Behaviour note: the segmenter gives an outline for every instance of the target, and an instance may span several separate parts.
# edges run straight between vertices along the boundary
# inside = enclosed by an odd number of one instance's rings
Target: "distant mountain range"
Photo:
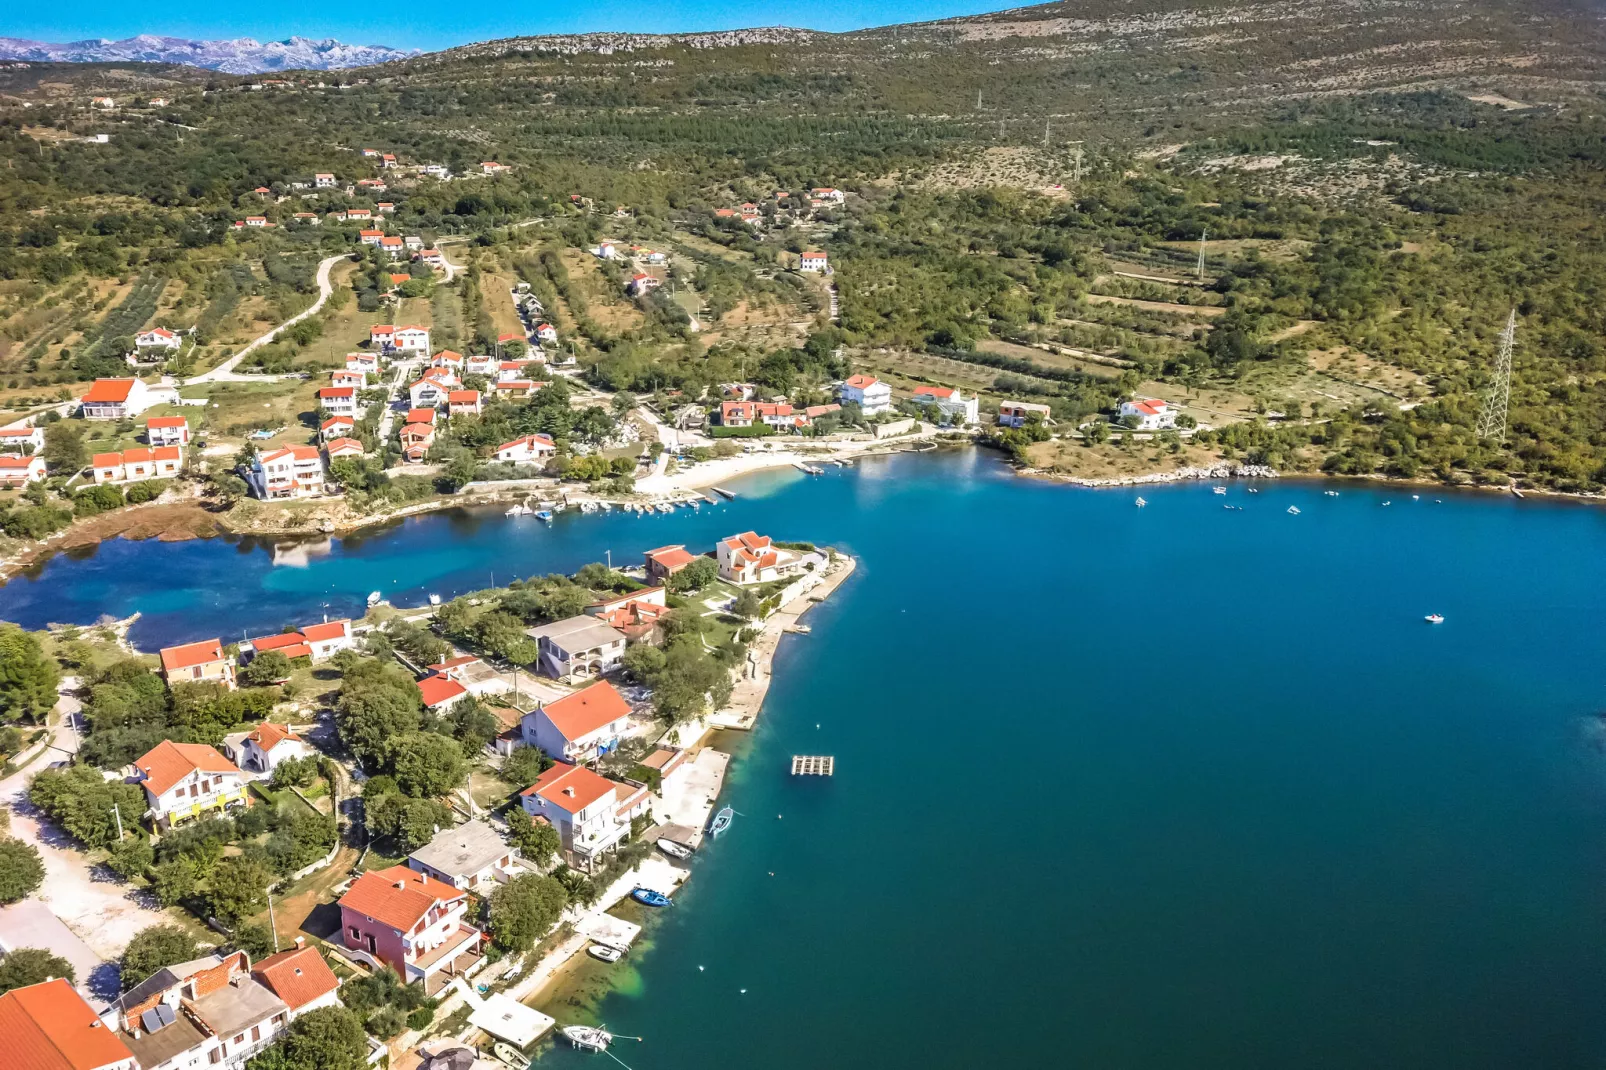
[[[197,40],[149,35],[141,35],[117,41],[88,40],[66,43],[52,43],[0,37],[0,59],[39,62],[145,62],[179,64],[237,74],[303,69],[328,70],[371,65],[418,56],[420,50],[403,50],[380,46],[350,45],[333,39],[315,40],[294,36],[282,41],[260,42],[250,38],[227,40]]]

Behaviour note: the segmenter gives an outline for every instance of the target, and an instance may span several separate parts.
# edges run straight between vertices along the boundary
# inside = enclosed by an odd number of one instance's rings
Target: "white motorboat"
[[[533,512],[530,507],[522,503],[516,503],[505,512],[505,516],[518,516],[527,515]]]
[[[1144,508],[1147,504],[1146,500],[1140,496],[1136,498],[1135,505],[1139,508]]]
[[[623,951],[618,948],[606,945],[593,943],[587,949],[590,955],[606,963],[614,963],[623,957]]]
[[[601,1028],[578,1025],[573,1025],[562,1028],[562,1035],[579,1050],[605,1052],[612,1038],[611,1034]]]
[[[685,845],[666,838],[660,838],[656,842],[659,849],[673,858],[682,859],[689,857],[693,851]]]
[[[1298,507],[1292,505],[1288,507],[1287,512],[1292,515],[1299,515],[1300,511]]]
[[[382,599],[382,593],[376,590],[371,592],[367,597],[366,604],[370,607],[377,605]]]
[[[1220,495],[1225,495],[1228,489],[1224,486],[1216,486],[1212,488],[1214,493]]]
[[[1445,619],[1443,615],[1434,613],[1425,616],[1424,621],[1431,624],[1436,624],[1443,623]]]

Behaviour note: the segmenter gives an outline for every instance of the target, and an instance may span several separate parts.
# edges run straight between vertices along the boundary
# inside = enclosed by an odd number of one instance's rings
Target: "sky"
[[[280,3],[237,5],[198,4],[191,0],[149,0],[136,4],[106,0],[62,0],[48,5],[9,5],[10,13],[0,17],[0,36],[59,42],[98,38],[119,39],[143,33],[198,39],[250,37],[265,41],[296,35],[315,38],[334,37],[348,43],[434,50],[470,42],[522,35],[594,31],[677,32],[783,25],[835,31],[993,11],[1019,5],[1002,0],[862,0],[854,3],[808,3],[771,6],[725,0],[684,0],[671,4],[640,4],[614,0],[586,3],[557,3],[552,0],[524,4],[479,0],[455,0],[446,4],[349,4],[293,0]]]

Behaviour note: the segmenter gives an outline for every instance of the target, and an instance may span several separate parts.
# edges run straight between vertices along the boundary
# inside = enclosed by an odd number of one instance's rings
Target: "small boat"
[[[553,518],[553,513],[548,510],[541,510],[534,513],[535,517],[539,520],[547,522],[551,522]]]
[[[587,950],[590,955],[606,963],[614,963],[623,957],[623,951],[615,947],[599,944],[591,944]]]
[[[513,1070],[528,1070],[531,1060],[515,1047],[505,1042],[497,1042],[493,1047],[493,1051],[497,1058]]]
[[[611,1034],[601,1028],[577,1025],[572,1025],[562,1028],[562,1035],[577,1048],[586,1051],[605,1052],[612,1038]]]
[[[1214,493],[1220,495],[1225,495],[1228,489],[1224,486],[1216,486],[1212,488]]]
[[[646,906],[661,908],[672,905],[672,899],[664,894],[653,889],[638,886],[631,893],[632,898]]]
[[[517,503],[505,511],[505,515],[510,517],[526,515],[533,511],[526,505],[521,503]]]
[[[1413,502],[1414,501],[1420,500],[1420,495],[1414,494],[1413,493],[1412,498]]]
[[[671,503],[665,503],[660,503],[658,507],[658,512],[667,514],[673,513],[676,507]]]
[[[1339,492],[1331,490],[1323,492],[1327,496],[1335,497],[1339,496]]]
[[[1425,623],[1436,624],[1443,623],[1445,619],[1443,615],[1435,613],[1424,616]]]
[[[598,508],[598,503],[587,500],[580,503],[580,509],[583,514],[588,514],[596,512]]]
[[[661,838],[656,841],[658,848],[671,857],[681,859],[689,857],[693,851],[688,846],[666,838]]]
[[[441,602],[441,596],[438,594],[430,594],[428,597],[429,604],[433,606],[438,606]]]
[[[1140,496],[1135,501],[1135,505],[1139,508],[1144,508],[1147,504],[1146,500]]]
[[[1290,505],[1287,512],[1292,515],[1299,515],[1300,511],[1297,506]]]
[[[1247,488],[1245,492],[1252,494],[1257,494],[1259,489],[1255,488]]]
[[[709,836],[716,837],[728,829],[732,823],[735,815],[734,810],[728,806],[720,809],[715,815],[709,827]]]
[[[374,590],[368,595],[366,602],[367,606],[372,607],[378,604],[382,599],[382,595],[380,591]]]

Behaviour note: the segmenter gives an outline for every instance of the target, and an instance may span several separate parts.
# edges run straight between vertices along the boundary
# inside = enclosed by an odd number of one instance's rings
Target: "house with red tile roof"
[[[979,417],[978,398],[974,396],[967,397],[957,388],[921,384],[914,389],[911,400],[918,404],[935,407],[938,413],[956,423],[976,423]]]
[[[448,368],[432,368],[425,371],[418,380],[409,385],[408,390],[410,405],[413,409],[424,408],[437,408],[446,404],[448,394],[452,389],[461,388],[461,380]]]
[[[494,459],[499,462],[518,464],[523,463],[539,463],[551,457],[556,451],[555,443],[549,435],[538,433],[524,436],[498,446],[493,452]]]
[[[345,362],[346,370],[361,372],[366,375],[370,374],[377,375],[380,367],[380,362],[377,354],[361,352],[347,352]]]
[[[162,675],[169,686],[181,683],[218,683],[232,690],[235,686],[234,663],[227,655],[219,639],[212,639],[163,648],[159,652]]]
[[[606,854],[616,849],[628,835],[632,818],[646,811],[650,799],[649,790],[615,782],[580,765],[559,762],[544,772],[533,785],[521,792],[521,807],[532,816],[545,818],[559,834],[566,861],[576,868],[592,871]]]
[[[424,461],[435,439],[435,427],[429,423],[409,423],[402,428],[399,434],[401,450],[404,460],[410,463],[420,463]]]
[[[838,386],[838,398],[843,404],[852,403],[859,405],[864,415],[876,415],[891,411],[891,386],[869,375],[855,374]]]
[[[799,255],[799,270],[804,272],[829,274],[831,270],[828,261],[828,256],[825,252],[814,250],[806,250]]]
[[[146,385],[138,378],[107,378],[95,380],[90,389],[80,400],[80,414],[85,420],[120,420],[133,417],[156,403]]]
[[[188,1070],[209,1067],[236,1070],[273,1042],[290,1021],[288,1007],[275,993],[251,978],[249,957],[242,951],[223,955],[215,953],[161,968],[125,993],[101,1013],[101,1021],[129,1047],[142,1070]]]
[[[365,450],[360,440],[348,437],[340,437],[329,441],[325,447],[325,454],[330,462],[342,458],[359,458],[365,455]]]
[[[436,412],[435,408],[413,408],[408,411],[404,422],[422,424],[433,426],[435,422]]]
[[[317,948],[306,946],[305,937],[297,936],[294,947],[259,960],[251,969],[252,978],[283,1001],[288,1008],[291,1020],[312,1010],[340,1005],[338,990],[341,983]]]
[[[187,418],[180,416],[159,416],[146,419],[146,436],[148,444],[154,447],[159,446],[183,447],[189,444],[190,432]]]
[[[465,389],[449,391],[448,396],[448,416],[469,415],[479,415],[482,410],[482,401],[480,392],[476,390]]]
[[[119,452],[93,454],[91,461],[92,480],[97,484],[135,482],[157,478],[171,478],[180,474],[183,464],[183,450],[177,446],[162,446],[151,448],[133,448]]]
[[[423,705],[428,709],[438,712],[446,710],[469,695],[468,690],[458,681],[445,674],[434,674],[420,679],[417,683]]]
[[[329,414],[355,417],[360,412],[356,389],[351,386],[330,386],[319,389],[317,393],[320,405],[323,411]]]
[[[323,421],[320,425],[320,438],[326,441],[336,438],[349,436],[354,429],[355,423],[354,418],[349,415],[334,415]]]
[[[352,387],[360,390],[368,386],[368,376],[366,371],[349,369],[336,369],[330,373],[330,385],[336,387]]]
[[[212,746],[204,744],[176,743],[169,740],[160,743],[134,762],[139,785],[144,789],[149,806],[149,814],[160,827],[166,828],[210,810],[249,806],[251,801],[240,769]]]
[[[732,583],[745,584],[764,582],[796,575],[803,570],[803,557],[797,552],[775,546],[770,538],[751,531],[727,537],[715,545],[720,577]]]
[[[666,603],[667,591],[661,586],[640,589],[593,603],[585,608],[584,613],[606,623],[626,636],[628,643],[644,642],[655,645],[660,637],[660,624],[670,613]]]
[[[470,975],[482,966],[484,935],[466,921],[469,893],[401,865],[381,870],[369,870],[358,877],[339,901],[342,918],[342,942],[349,953],[377,967],[390,966],[405,982],[422,981],[427,995],[433,995],[456,977]]]
[[[5,1052],[4,1065],[10,1070],[140,1070],[134,1055],[115,1030],[107,1028],[77,990],[64,978],[58,978],[12,990],[0,995],[0,1049]]]
[[[46,477],[46,467],[42,457],[34,456],[0,455],[0,485],[13,486],[21,486],[41,480]]]
[[[36,426],[28,426],[17,428],[0,428],[0,452],[38,453],[44,445],[43,428]]]
[[[223,751],[243,772],[269,775],[277,765],[288,759],[308,757],[313,752],[302,738],[285,725],[264,721],[248,732],[233,733],[224,737]]]
[[[182,340],[179,335],[163,328],[158,327],[135,335],[135,341],[136,349],[153,349],[176,350],[182,347]]]
[[[626,731],[632,710],[622,695],[608,681],[601,681],[549,703],[538,703],[536,710],[523,716],[521,730],[526,745],[540,747],[546,754],[563,761],[583,764],[611,751]],[[574,618],[588,621],[592,618]]]
[[[323,460],[317,448],[309,445],[284,447],[255,453],[253,465],[246,476],[256,496],[266,500],[314,496],[323,493],[325,480]]]
[[[1176,411],[1164,400],[1152,398],[1135,398],[1120,405],[1119,416],[1124,420],[1130,417],[1137,421],[1137,430],[1155,430],[1175,427]]]
[[[390,325],[376,325],[370,328],[370,344],[380,346],[383,351],[414,352],[428,353],[430,347],[428,330],[415,325],[398,327]]]
[[[646,551],[644,555],[646,577],[649,583],[663,584],[672,576],[697,559],[697,555],[688,552],[683,545],[676,544]]]

